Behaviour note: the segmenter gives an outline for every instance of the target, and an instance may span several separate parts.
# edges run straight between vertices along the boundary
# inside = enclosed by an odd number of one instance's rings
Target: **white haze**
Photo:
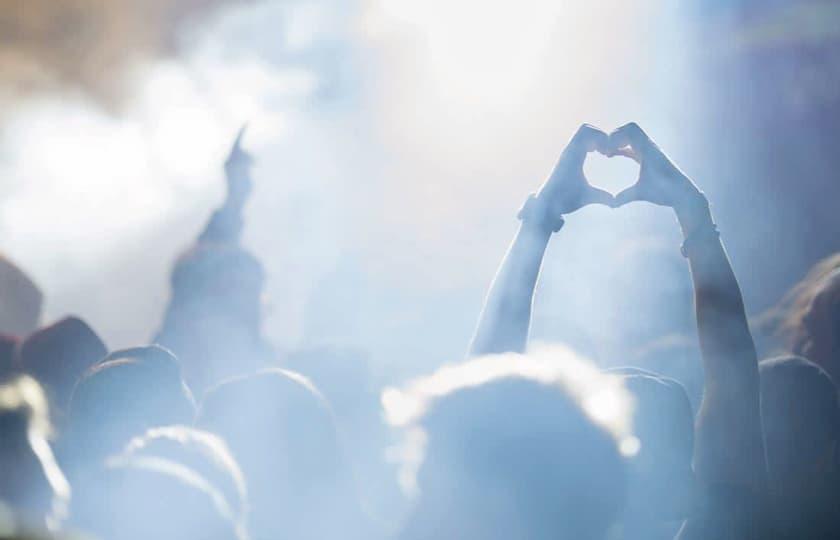
[[[224,193],[220,165],[240,123],[250,122],[245,145],[257,157],[256,192],[250,206],[245,242],[264,260],[269,274],[266,331],[281,350],[327,342],[362,346],[386,375],[417,372],[463,353],[487,287],[516,226],[515,213],[529,192],[537,189],[577,125],[588,121],[609,130],[631,119],[642,123],[682,165],[692,160],[682,128],[691,121],[691,111],[681,106],[693,90],[685,55],[677,52],[687,39],[677,15],[661,2],[527,0],[523,2],[463,0],[269,1],[225,11],[195,36],[191,50],[179,59],[146,66],[137,73],[136,90],[123,114],[113,117],[77,95],[55,95],[19,105],[0,131],[0,248],[33,274],[47,295],[47,321],[70,312],[82,315],[115,347],[144,342],[154,331],[166,300],[168,271],[176,254],[193,240]],[[662,210],[641,207],[614,211],[594,207],[571,217],[549,251],[535,319],[535,336],[588,343],[624,320],[609,303],[619,302],[621,293],[609,284],[621,278],[619,242],[645,231],[663,228],[666,247],[677,245],[674,220]],[[589,165],[586,170],[612,191],[632,182],[633,167],[612,162]]]

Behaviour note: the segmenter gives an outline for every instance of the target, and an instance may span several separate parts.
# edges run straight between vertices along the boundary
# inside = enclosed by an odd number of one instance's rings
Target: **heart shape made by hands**
[[[639,165],[628,157],[618,154],[611,156],[596,151],[588,154],[584,162],[584,175],[592,186],[605,190],[614,195],[636,184],[639,177]]]

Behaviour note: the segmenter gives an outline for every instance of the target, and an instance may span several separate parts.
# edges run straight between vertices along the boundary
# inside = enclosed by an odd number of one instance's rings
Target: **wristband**
[[[688,258],[698,244],[706,241],[717,240],[720,234],[715,223],[710,223],[697,229],[688,235],[684,240],[681,246],[681,253],[684,257]]]
[[[535,194],[531,194],[526,201],[518,213],[517,218],[524,223],[528,223],[536,225],[545,230],[552,232],[558,232],[563,226],[565,221],[561,215],[553,216],[549,215],[547,208],[541,199],[538,199]]]

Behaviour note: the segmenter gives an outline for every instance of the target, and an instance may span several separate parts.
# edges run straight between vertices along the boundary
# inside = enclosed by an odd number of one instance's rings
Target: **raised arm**
[[[673,208],[684,234],[683,254],[688,260],[694,287],[696,320],[705,376],[704,396],[696,420],[694,463],[696,476],[705,485],[726,485],[760,492],[764,488],[766,470],[759,407],[759,384],[756,352],[750,332],[740,289],[712,218],[706,197],[683,172],[679,170],[636,124],[627,124],[610,135],[610,145],[614,153],[625,155],[639,161],[641,168],[638,183],[615,197],[618,205],[639,200]]]
[[[589,185],[583,174],[583,163],[587,153],[597,149],[605,150],[608,137],[602,130],[584,124],[577,131],[562,154],[551,175],[536,195],[531,195],[518,214],[521,224],[492,284],[480,316],[478,325],[469,350],[470,356],[509,352],[523,352],[527,343],[534,292],[546,247],[552,233],[558,231],[564,223],[562,216],[589,204],[597,203],[610,205],[613,201],[612,195]]]
[[[243,225],[243,208],[252,190],[251,168],[253,164],[253,158],[241,148],[241,142],[245,132],[245,126],[243,126],[237,135],[229,155],[224,164],[227,188],[226,198],[222,206],[213,213],[208,223],[199,238],[199,242],[216,242],[235,243],[239,241]]]

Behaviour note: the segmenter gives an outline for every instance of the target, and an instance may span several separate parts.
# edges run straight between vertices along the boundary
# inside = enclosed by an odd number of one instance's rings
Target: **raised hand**
[[[635,160],[640,166],[640,174],[636,184],[615,195],[615,205],[620,206],[635,201],[646,201],[655,204],[674,208],[677,212],[703,203],[705,199],[702,193],[693,183],[665,154],[636,123],[629,123],[617,129],[609,135],[608,146],[605,154],[609,156],[622,155]]]
[[[241,148],[241,142],[248,124],[242,126],[238,133],[230,152],[224,164],[227,181],[228,195],[228,204],[238,207],[241,207],[250,194],[253,186],[250,173],[254,161],[251,155]]]
[[[556,216],[572,212],[590,204],[602,204],[612,206],[615,198],[608,192],[590,185],[584,174],[583,166],[587,153],[598,150],[603,153],[608,150],[609,137],[604,131],[585,123],[576,132],[564,150],[551,175],[539,191],[537,198],[545,207],[549,214]]]

